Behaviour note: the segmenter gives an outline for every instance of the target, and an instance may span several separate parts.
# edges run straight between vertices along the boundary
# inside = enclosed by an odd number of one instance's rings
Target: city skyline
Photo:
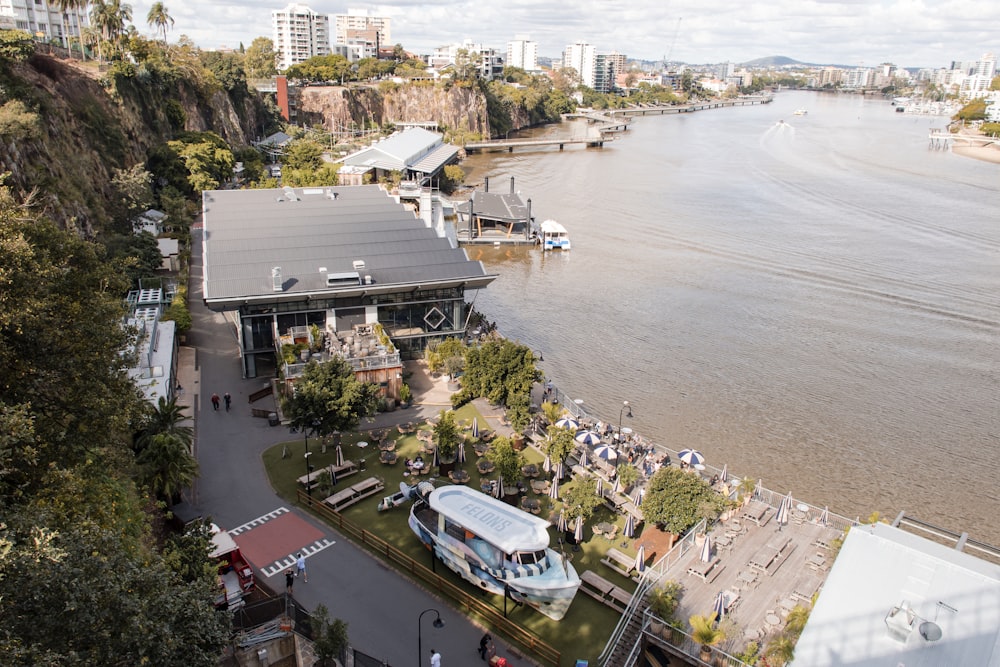
[[[514,37],[524,35],[538,44],[538,56],[558,59],[565,46],[581,40],[593,45],[600,51],[625,53],[629,59],[660,60],[666,56],[673,61],[692,63],[744,62],[771,56],[785,56],[804,63],[867,67],[890,61],[900,67],[948,67],[952,61],[971,61],[997,49],[995,26],[1000,24],[1000,4],[963,0],[918,4],[897,0],[816,0],[804,3],[786,0],[748,4],[733,12],[732,5],[713,0],[658,3],[650,0],[628,3],[584,3],[567,12],[563,5],[540,3],[501,6],[479,5],[463,0],[372,5],[357,2],[326,0],[300,3],[321,14],[345,14],[350,7],[393,18],[393,40],[411,52],[428,54],[436,47],[469,39],[502,52]],[[204,0],[196,4],[177,4],[164,2],[175,23],[167,35],[172,43],[185,34],[203,49],[248,47],[256,36],[272,37],[271,12],[286,7],[290,2],[257,0],[239,3],[228,0]],[[152,0],[133,3],[133,21],[141,33],[152,36],[154,31],[145,22]]]

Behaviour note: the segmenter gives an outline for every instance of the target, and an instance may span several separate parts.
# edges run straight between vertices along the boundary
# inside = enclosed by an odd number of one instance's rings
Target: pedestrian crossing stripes
[[[274,561],[273,564],[260,568],[261,573],[269,578],[284,571],[289,568],[294,568],[296,561],[296,554],[300,552],[307,558],[308,558],[323,550],[336,544],[334,540],[325,538],[302,547],[297,551],[281,559]]]
[[[279,507],[271,512],[256,518],[236,528],[229,530],[230,535],[235,536],[259,526],[270,520],[274,519],[281,515],[289,512],[290,510],[284,507]]]

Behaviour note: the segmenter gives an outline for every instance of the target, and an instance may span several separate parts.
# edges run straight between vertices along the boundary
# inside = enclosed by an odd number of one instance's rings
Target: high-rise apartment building
[[[283,70],[316,56],[330,55],[331,51],[330,42],[329,17],[315,12],[305,5],[291,4],[284,9],[273,11],[272,15],[275,51],[277,55],[277,68]]]
[[[22,30],[47,40],[55,39],[64,47],[69,48],[71,43],[78,44],[82,29],[88,26],[86,6],[71,9],[64,13],[60,11],[56,3],[45,0],[0,0],[0,27]]]
[[[574,69],[580,77],[582,83],[587,86],[593,88],[595,80],[595,68],[596,50],[594,46],[581,41],[579,41],[566,47],[563,54],[563,67]]]
[[[531,40],[526,36],[516,36],[515,39],[507,43],[507,50],[506,65],[512,67],[517,67],[530,72],[538,70],[537,49],[537,43]]]
[[[391,17],[373,15],[369,10],[348,8],[347,13],[335,15],[334,39],[336,44],[350,44],[353,40],[364,39],[377,42],[380,48],[387,48],[392,46],[391,35]]]

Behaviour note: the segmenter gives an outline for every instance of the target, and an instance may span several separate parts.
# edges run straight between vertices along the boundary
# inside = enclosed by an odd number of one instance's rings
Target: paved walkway
[[[197,229],[193,239],[190,296],[193,325],[179,359],[178,379],[182,387],[179,402],[190,407],[196,430],[196,454],[201,467],[200,478],[188,499],[195,509],[230,531],[238,529],[237,539],[261,545],[261,534],[268,538],[267,563],[254,563],[259,575],[277,590],[282,583],[273,566],[302,549],[307,555],[308,584],[300,579],[295,584],[295,598],[310,610],[322,602],[333,616],[347,622],[352,646],[395,667],[417,666],[418,615],[429,607],[439,610],[446,625],[440,630],[432,627],[433,613],[423,617],[423,650],[438,649],[446,665],[479,665],[478,642],[484,631],[431,593],[392,571],[327,526],[277,496],[269,484],[261,460],[262,451],[277,443],[297,438],[284,427],[270,427],[267,420],[252,417],[247,396],[268,383],[266,379],[242,379],[234,325],[222,315],[207,310],[202,301],[202,242]],[[416,403],[411,409],[379,414],[361,428],[381,428],[434,415],[451,405],[445,380],[428,376],[417,362],[407,368],[413,372],[410,381]],[[213,392],[222,395],[227,391],[233,395],[233,411],[213,411],[208,399]],[[498,654],[507,657],[511,665],[535,665],[498,641]],[[260,400],[252,407],[264,407],[269,398]],[[283,517],[290,514],[298,520],[292,522]],[[426,654],[420,664],[427,665]]]

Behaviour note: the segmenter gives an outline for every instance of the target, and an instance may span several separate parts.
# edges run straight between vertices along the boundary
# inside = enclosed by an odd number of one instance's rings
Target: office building
[[[519,36],[507,43],[507,55],[506,60],[508,66],[520,68],[530,72],[539,70],[537,56],[537,43],[528,39],[526,36]]]

